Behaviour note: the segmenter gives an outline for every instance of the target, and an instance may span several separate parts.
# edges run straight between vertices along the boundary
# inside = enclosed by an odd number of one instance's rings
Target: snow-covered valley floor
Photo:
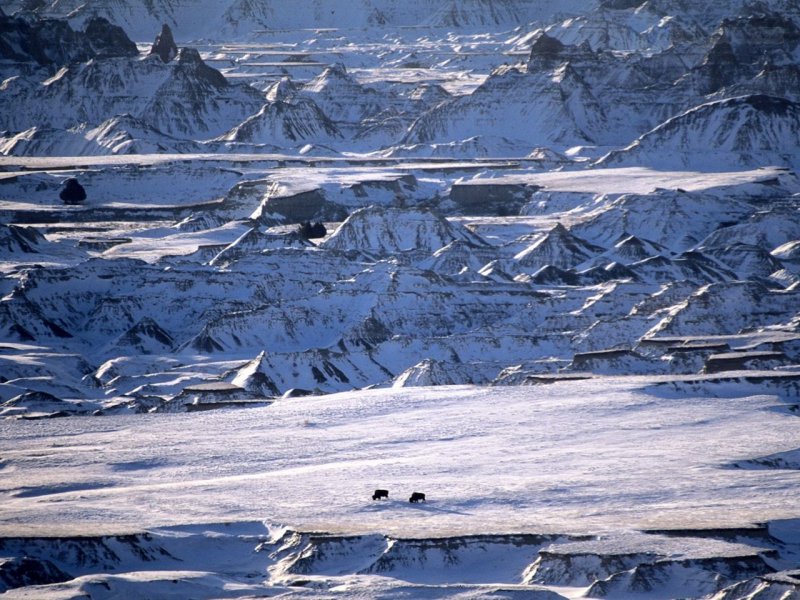
[[[607,529],[727,527],[797,515],[795,501],[800,472],[790,469],[735,470],[735,463],[800,448],[797,416],[773,396],[752,394],[729,398],[660,395],[639,378],[600,379],[518,388],[450,387],[374,390],[278,401],[265,408],[166,415],[139,415],[29,422],[2,420],[3,533],[76,534],[91,529],[117,533],[158,526],[217,521],[223,513],[230,520],[262,519],[310,530],[355,533],[378,532],[409,537],[513,532],[582,533]],[[412,491],[427,492],[428,503],[411,507],[407,500]],[[373,488],[389,488],[389,502],[370,502]]]
[[[59,537],[45,554],[52,560],[66,560],[78,536],[95,535],[93,544],[139,539],[144,566],[122,552],[114,570],[166,570],[164,576],[140,575],[152,587],[125,587],[118,576],[102,575],[117,593],[161,594],[158,580],[180,579],[186,597],[230,597],[274,593],[303,574],[316,576],[299,594],[350,597],[346,589],[373,597],[451,597],[450,584],[532,584],[544,577],[524,573],[537,557],[532,545],[581,554],[641,556],[622,571],[661,555],[684,561],[765,555],[775,568],[788,568],[796,558],[797,491],[800,487],[800,433],[795,406],[757,385],[704,384],[679,394],[670,383],[636,376],[565,381],[541,386],[498,388],[465,386],[357,391],[312,398],[278,400],[270,406],[241,410],[28,421],[0,420],[2,528],[6,550],[20,537]],[[250,568],[248,584],[238,590],[176,571],[215,571],[219,577],[236,579]],[[380,578],[374,561],[392,555],[383,545],[411,544],[410,555],[394,559]],[[87,583],[79,578],[68,585],[16,590],[22,598],[71,591]],[[567,580],[587,586],[595,581],[577,565]],[[410,582],[436,584],[433,588],[400,594],[398,587]],[[443,552],[441,545],[450,546],[451,562],[417,555]],[[285,530],[338,534],[314,540]],[[662,586],[644,597],[669,597],[674,588]],[[370,500],[375,488],[389,489],[389,500]],[[781,552],[769,551],[775,534],[785,538]],[[428,495],[425,503],[407,502],[414,490]],[[193,553],[192,544],[214,544],[218,547]],[[535,586],[521,585],[517,592],[534,595]],[[484,597],[480,586],[470,591],[466,597]],[[679,529],[671,538],[653,532]],[[218,526],[221,514],[232,525]],[[544,536],[534,544],[524,536]],[[758,524],[770,523],[769,536]]]

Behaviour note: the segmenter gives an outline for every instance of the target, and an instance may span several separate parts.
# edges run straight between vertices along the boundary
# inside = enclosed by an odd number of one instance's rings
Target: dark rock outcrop
[[[709,93],[719,90],[759,71],[764,64],[788,64],[792,62],[791,56],[800,43],[800,29],[789,17],[771,13],[764,13],[724,19],[711,38],[712,45],[705,58],[694,74],[700,84],[699,89],[700,93]]]
[[[34,227],[23,227],[15,225],[7,225],[0,223],[0,249],[10,254],[17,253],[35,253],[39,252],[39,248],[47,242],[44,236]]]
[[[56,67],[97,58],[128,56],[135,56],[139,53],[136,45],[129,38],[121,27],[112,24],[102,17],[95,17],[89,20],[83,32],[75,31],[66,20],[52,19],[35,19],[29,20],[0,14],[0,58],[22,63],[35,63],[42,66]]]
[[[92,57],[92,50],[86,38],[71,28],[67,21],[51,19],[27,21],[21,18],[0,15],[0,58],[23,63],[35,63],[42,66],[56,66],[88,60]]]
[[[122,28],[101,17],[95,17],[88,21],[85,30],[85,36],[97,58],[118,57],[123,56],[134,57],[138,55],[138,50],[136,45],[126,34]]]
[[[535,185],[518,184],[478,183],[456,183],[452,185],[449,196],[462,213],[472,215],[497,215],[502,216],[519,214],[521,208],[540,187]]]
[[[270,225],[275,218],[281,219],[288,223],[302,223],[308,221],[341,221],[347,217],[347,210],[340,205],[328,200],[322,190],[317,189],[284,196],[276,196],[267,198],[262,204],[255,218],[265,225]]]
[[[708,357],[704,370],[707,373],[716,373],[725,371],[755,369],[769,369],[787,362],[787,358],[782,352],[772,351],[750,351],[746,352],[731,352],[715,354]]]
[[[181,72],[191,75],[194,79],[198,81],[219,89],[228,87],[229,84],[222,73],[206,64],[202,59],[198,51],[193,48],[181,48],[178,52],[177,59]]]
[[[51,562],[47,560],[27,557],[16,557],[0,560],[0,594],[10,589],[37,585],[44,585],[63,582],[71,580],[72,576],[64,572]]]
[[[150,50],[150,54],[156,54],[164,63],[168,63],[178,55],[178,48],[175,42],[171,29],[167,24],[163,24],[161,31],[157,36]]]
[[[530,68],[551,69],[557,65],[565,48],[564,44],[560,41],[542,32],[534,41],[531,47],[528,64]]]

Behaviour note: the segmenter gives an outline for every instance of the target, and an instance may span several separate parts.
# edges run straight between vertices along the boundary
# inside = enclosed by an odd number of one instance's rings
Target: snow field
[[[143,415],[30,422],[0,421],[2,468],[2,530],[3,535],[114,533],[188,523],[217,522],[221,513],[231,520],[263,520],[307,530],[411,536],[441,536],[475,533],[542,532],[583,533],[603,530],[728,527],[791,517],[800,474],[792,470],[748,470],[731,468],[731,463],[797,449],[800,444],[795,418],[773,395],[720,398],[654,396],[643,391],[641,378],[609,378],[516,388],[445,387],[362,391],[279,401],[266,408],[169,415]],[[390,489],[390,501],[371,502],[371,492],[378,487]],[[426,492],[429,502],[411,506],[406,500],[412,491]]]

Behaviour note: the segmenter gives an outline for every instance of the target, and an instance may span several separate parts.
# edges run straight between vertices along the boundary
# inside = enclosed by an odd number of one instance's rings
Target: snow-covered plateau
[[[800,596],[800,142],[800,8],[795,0],[740,0],[706,5],[677,0],[196,0],[9,0],[0,6],[0,595],[11,598],[575,598],[789,600]]]

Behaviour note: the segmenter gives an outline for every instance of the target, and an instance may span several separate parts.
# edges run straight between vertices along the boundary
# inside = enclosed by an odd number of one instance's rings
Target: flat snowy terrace
[[[535,162],[523,159],[517,164],[514,158],[494,158],[469,160],[439,158],[435,159],[401,158],[382,159],[350,157],[346,158],[304,157],[268,154],[210,154],[155,154],[75,157],[18,157],[0,156],[0,180],[49,171],[65,172],[100,167],[131,165],[150,166],[168,163],[190,163],[196,161],[245,164],[251,163],[251,173],[263,172],[272,174],[275,180],[283,182],[287,192],[304,191],[320,184],[341,181],[352,184],[352,180],[368,180],[416,170],[457,170],[500,169],[504,174],[494,177],[479,176],[461,183],[488,184],[517,184],[540,185],[548,190],[600,193],[649,193],[658,187],[671,189],[680,188],[693,192],[723,186],[764,180],[786,171],[779,167],[767,167],[749,170],[713,172],[660,170],[643,167],[631,167],[554,171],[542,172],[536,167]],[[301,165],[277,168],[268,162],[290,160]],[[13,208],[13,206],[0,203],[0,208]],[[524,163],[533,163],[533,168],[525,168]]]
[[[373,390],[277,401],[269,407],[194,413],[73,418],[32,421],[0,420],[0,536],[120,533],[176,524],[257,520],[309,530],[355,533],[379,532],[403,537],[442,536],[471,533],[542,532],[579,533],[624,529],[725,527],[798,516],[796,501],[800,483],[800,470],[753,468],[748,460],[780,455],[792,462],[800,443],[798,419],[786,403],[771,395],[747,395],[741,385],[728,387],[735,397],[688,396],[656,390],[641,378],[608,378],[512,388],[447,387]],[[411,505],[407,500],[412,491],[426,492],[429,502]],[[389,489],[389,501],[370,501],[374,487]]]

